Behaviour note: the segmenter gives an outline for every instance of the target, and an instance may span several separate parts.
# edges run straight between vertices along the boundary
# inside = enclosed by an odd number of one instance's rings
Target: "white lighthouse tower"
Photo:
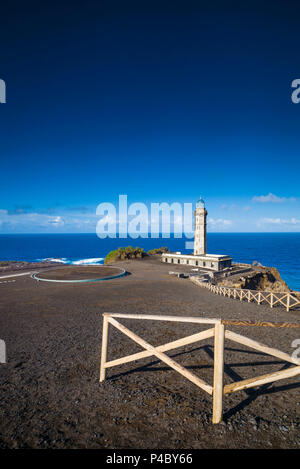
[[[204,201],[201,196],[196,205],[196,209],[194,213],[195,217],[195,228],[194,249],[194,255],[200,255],[205,256],[207,253],[207,211],[205,207]]]
[[[207,254],[207,211],[205,207],[204,201],[201,197],[196,204],[196,208],[194,213],[195,217],[195,225],[194,248],[193,254],[183,254],[179,252],[171,252],[163,253],[161,257],[161,261],[166,263],[186,265],[199,267],[205,271],[222,271],[226,269],[230,269],[232,261],[231,257],[227,255],[213,254]]]

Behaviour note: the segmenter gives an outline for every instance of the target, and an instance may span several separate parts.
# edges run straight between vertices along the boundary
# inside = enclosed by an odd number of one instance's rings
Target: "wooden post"
[[[258,304],[261,304],[261,292],[259,292],[258,295]]]
[[[101,360],[100,369],[100,377],[99,382],[101,382],[105,380],[105,374],[106,370],[105,369],[105,365],[107,357],[108,334],[108,327],[109,325],[107,316],[103,316],[103,321],[102,342]]]
[[[290,306],[290,293],[288,293],[287,298],[287,300],[286,311],[289,312]]]
[[[222,419],[223,403],[223,381],[224,359],[224,325],[220,324],[216,324],[215,327],[214,350],[214,374],[213,397],[213,420],[212,420],[214,424],[220,423]]]
[[[270,299],[271,297],[270,303],[270,307],[273,308],[273,293],[271,293]]]
[[[249,289],[248,291],[248,302],[252,301],[251,300],[251,295],[250,297],[251,293]]]

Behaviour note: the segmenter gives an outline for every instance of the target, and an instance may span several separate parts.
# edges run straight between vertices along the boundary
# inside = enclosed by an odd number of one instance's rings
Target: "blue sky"
[[[299,7],[292,2],[273,2],[267,5],[260,2],[201,2],[88,2],[29,2],[2,6],[3,22],[0,33],[0,76],[7,84],[7,103],[0,105],[0,148],[1,166],[0,233],[61,232],[95,232],[97,220],[96,207],[101,202],[117,203],[119,194],[128,194],[128,202],[181,202],[195,202],[201,194],[206,201],[210,231],[300,231],[300,128],[300,105],[291,101],[291,82],[300,77],[299,34]]]

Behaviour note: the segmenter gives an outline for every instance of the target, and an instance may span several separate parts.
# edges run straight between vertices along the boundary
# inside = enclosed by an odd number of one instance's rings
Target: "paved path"
[[[1,279],[14,277],[27,275],[31,275],[35,273],[37,273],[37,271],[32,271],[28,272],[15,274],[12,274],[4,276],[1,276],[0,279],[1,281]]]

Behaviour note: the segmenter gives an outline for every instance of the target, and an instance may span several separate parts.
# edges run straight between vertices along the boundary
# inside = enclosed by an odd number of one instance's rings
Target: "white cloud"
[[[221,218],[217,218],[217,219],[209,217],[208,220],[208,224],[210,224],[214,226],[218,225],[227,226],[231,225],[233,223],[230,220]]]
[[[55,217],[53,219],[53,217],[48,220],[48,224],[50,224],[56,226],[63,226],[65,223],[62,217],[61,216],[57,216]]]
[[[296,225],[300,224],[300,219],[295,219],[297,218],[293,217],[289,219],[283,219],[279,217],[275,218],[263,218],[259,221],[259,225],[261,223],[271,224],[282,225]]]
[[[288,198],[284,197],[279,197],[274,194],[270,193],[268,195],[254,196],[252,199],[252,201],[260,203],[277,203],[290,202],[294,202],[296,199],[293,197]]]
[[[0,215],[7,215],[8,211],[3,209],[0,209]]]
[[[222,204],[221,207],[222,210],[235,210],[237,207],[237,205],[235,204],[228,205],[226,204]]]

